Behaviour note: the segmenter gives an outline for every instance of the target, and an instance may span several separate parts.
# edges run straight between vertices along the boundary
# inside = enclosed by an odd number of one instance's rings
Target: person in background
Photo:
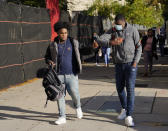
[[[151,29],[149,29],[147,34],[148,35],[143,37],[141,42],[142,44],[143,53],[144,59],[144,63],[145,71],[144,76],[148,76],[150,72],[151,75],[152,73],[153,57],[157,55],[156,52],[157,39],[156,38],[153,33],[153,30]]]
[[[159,46],[161,57],[164,57],[164,50],[165,42],[165,38],[164,34],[158,34],[157,36],[159,44]]]
[[[143,37],[147,36],[148,34],[147,30],[146,32],[145,30]]]
[[[115,65],[115,69],[116,87],[120,101],[122,108],[121,112],[118,117],[118,119],[125,119],[125,122],[126,126],[134,126],[134,122],[132,116],[134,106],[135,90],[134,92],[137,70],[137,66],[141,57],[142,49],[140,41],[139,33],[137,29],[128,23],[126,22],[125,18],[122,14],[118,14],[115,18],[115,26],[113,27],[104,34],[99,37],[95,32],[94,34],[94,38],[101,46],[105,46],[107,47],[112,46],[112,58]],[[125,91],[125,86],[126,88],[127,94]]]
[[[101,53],[101,45],[100,47],[96,41],[93,42],[93,47],[95,50],[95,56],[96,66],[101,66],[99,64],[102,51]]]
[[[58,35],[52,43],[48,46],[47,51],[45,57],[46,63],[54,68],[58,74],[58,76],[62,83],[65,84],[65,95],[67,90],[73,101],[74,106],[76,110],[77,118],[81,119],[83,116],[82,110],[81,107],[79,90],[78,75],[82,70],[82,67],[80,57],[79,48],[78,50],[79,45],[78,41],[70,37],[68,37],[68,31],[69,27],[68,23],[64,22],[59,22],[54,25],[55,33],[56,31]],[[64,96],[57,101],[59,113],[59,119],[54,122],[58,125],[66,123],[65,104],[65,96]]]
[[[110,57],[111,48],[109,47],[102,47],[102,51],[104,56],[105,63],[105,67],[109,67]]]
[[[112,47],[103,46],[102,48],[102,52],[105,64],[105,67],[109,67],[110,58],[111,48]],[[105,33],[109,30],[107,29],[105,29],[104,32]]]

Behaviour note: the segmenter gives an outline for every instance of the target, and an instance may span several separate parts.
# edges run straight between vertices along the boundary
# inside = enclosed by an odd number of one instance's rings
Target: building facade
[[[68,10],[71,16],[73,16],[73,12],[78,12],[86,10],[92,5],[95,0],[67,0],[68,4],[67,7],[68,5]],[[125,0],[115,0],[113,1],[117,1],[121,4],[123,5],[127,2]]]

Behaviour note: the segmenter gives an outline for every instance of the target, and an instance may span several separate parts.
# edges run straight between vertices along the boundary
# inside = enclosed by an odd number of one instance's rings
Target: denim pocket
[[[137,69],[137,67],[133,67],[131,68],[132,72],[135,72]]]
[[[78,75],[72,75],[72,77],[76,80],[78,80]]]

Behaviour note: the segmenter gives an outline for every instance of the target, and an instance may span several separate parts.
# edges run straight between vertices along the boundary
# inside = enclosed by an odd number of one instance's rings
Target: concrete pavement
[[[26,84],[10,88],[5,91],[0,91],[0,131],[68,131],[168,131],[168,61],[167,63],[168,57],[163,57],[165,58],[160,58],[158,62],[155,62],[154,71],[153,75],[150,77],[142,77],[144,69],[140,63],[136,85],[136,91],[135,106],[134,117],[136,126],[133,128],[129,128],[125,126],[123,120],[117,120],[116,118],[120,109],[120,105],[116,91],[115,87],[114,70],[114,66],[112,65],[108,68],[102,67],[104,66],[96,67],[93,63],[83,65],[83,73],[79,77],[80,92],[81,98],[82,107],[84,114],[84,118],[80,120],[76,118],[75,111],[73,108],[71,99],[69,95],[66,96],[66,102],[67,124],[58,126],[53,123],[58,117],[58,113],[57,106],[56,102],[49,102],[48,107],[44,109],[46,97],[44,90],[42,86],[42,79],[38,79]]]

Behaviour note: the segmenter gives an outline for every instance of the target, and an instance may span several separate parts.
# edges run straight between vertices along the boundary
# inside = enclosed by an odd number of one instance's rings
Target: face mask
[[[123,29],[122,26],[123,25],[115,25],[115,29],[119,31]]]

